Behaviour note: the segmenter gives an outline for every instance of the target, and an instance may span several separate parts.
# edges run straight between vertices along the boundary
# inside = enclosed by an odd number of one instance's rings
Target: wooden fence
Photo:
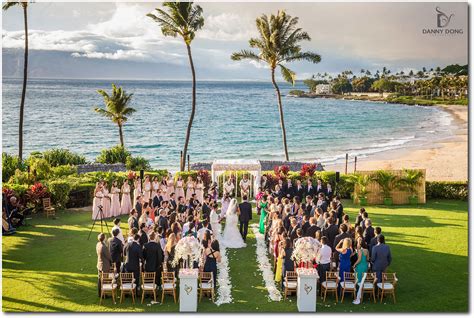
[[[373,181],[366,187],[369,192],[367,195],[367,204],[383,204],[383,195],[380,187],[377,182]],[[411,193],[397,189],[392,189],[391,194],[392,199],[394,205],[403,204],[408,204],[409,202],[408,198]],[[417,189],[417,193],[418,199],[420,204],[426,204],[426,169],[415,169],[423,172],[423,176],[420,180],[420,184]],[[386,170],[396,176],[400,178],[404,174],[403,170]],[[365,175],[371,175],[375,173],[375,171],[357,171],[358,174]],[[354,202],[358,204],[359,200],[357,198],[357,193],[359,187],[355,186],[354,191]]]

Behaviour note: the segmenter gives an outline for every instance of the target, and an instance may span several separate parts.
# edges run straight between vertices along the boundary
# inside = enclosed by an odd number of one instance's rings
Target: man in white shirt
[[[327,237],[324,235],[321,239],[321,243],[322,245],[319,251],[319,253],[317,257],[318,267],[318,272],[320,279],[320,283],[324,282],[326,279],[326,272],[330,270],[331,257],[332,253],[332,248],[327,245],[328,241]]]
[[[193,223],[194,219],[194,218],[191,214],[189,217],[188,215],[187,221],[184,225],[183,223],[182,232],[182,236],[185,237],[190,228],[190,223]]]
[[[212,235],[212,231],[209,227],[209,222],[206,220],[205,220],[202,222],[203,226],[197,232],[197,239],[198,237],[199,241],[202,241],[205,233],[207,231],[211,232]]]
[[[114,224],[113,229],[112,227],[111,233],[113,233],[114,229],[118,229],[119,231],[119,235],[118,233],[117,238],[121,240],[124,245],[125,243],[124,237],[123,235],[120,226],[120,220],[119,218],[115,218],[113,222]],[[113,235],[112,236],[113,238]]]

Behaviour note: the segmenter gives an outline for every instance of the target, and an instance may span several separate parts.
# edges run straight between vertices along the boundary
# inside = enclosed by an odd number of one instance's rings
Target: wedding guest
[[[216,204],[214,204],[211,210],[210,215],[210,222],[212,231],[215,237],[219,238],[220,236],[220,230],[221,226],[219,222],[220,222],[220,218],[218,213],[217,212],[218,205]]]
[[[140,237],[139,239],[139,243],[142,248],[148,241],[148,236],[146,232],[146,224],[144,223],[140,223],[139,233],[138,231],[138,233]]]
[[[143,254],[142,249],[139,243],[140,238],[140,234],[135,234],[132,241],[125,244],[124,251],[124,258],[125,256],[124,267],[127,273],[133,273],[137,291],[140,284],[140,264],[143,259]]]
[[[195,223],[194,222],[194,218],[191,214],[191,216],[188,216],[187,221],[182,227],[182,232],[183,236],[187,236],[186,235],[190,228],[191,224]]]
[[[293,248],[292,242],[290,239],[286,238],[283,242],[283,249],[281,252],[281,257],[283,258],[282,275],[283,278],[286,277],[286,272],[295,270],[294,266],[294,262],[292,258]]]
[[[369,216],[367,212],[365,210],[362,215],[362,219],[361,226],[363,231],[365,231],[366,223],[365,221],[369,218]]]
[[[175,233],[171,233],[168,237],[165,249],[165,257],[167,269],[168,272],[174,272],[176,277],[177,277],[179,269],[179,265],[173,265],[173,262],[175,254],[175,248],[177,243],[177,239]]]
[[[122,186],[121,190],[122,194],[121,204],[121,214],[129,215],[127,214],[129,214],[132,207],[130,193],[131,190],[129,185],[128,180],[125,179]]]
[[[143,197],[140,195],[138,195],[134,208],[134,209],[137,213],[138,216],[136,217],[140,217],[142,213],[143,205]]]
[[[143,249],[144,267],[144,272],[155,272],[155,282],[159,288],[161,279],[162,266],[164,258],[163,251],[160,245],[155,241],[156,237],[155,233],[153,231],[150,235],[150,241],[144,245]]]
[[[340,263],[339,268],[339,273],[340,281],[344,281],[344,272],[350,272],[351,270],[351,263],[350,258],[352,254],[352,243],[350,238],[344,238],[346,239],[340,241],[336,247],[336,250],[339,254],[339,259]]]
[[[314,211],[316,211],[316,215],[315,216],[317,220],[316,225],[321,229],[322,229],[325,223],[324,213],[323,213],[322,209],[318,208]]]
[[[336,195],[334,199],[337,205],[336,206],[336,216],[338,220],[339,223],[337,224],[341,224],[342,222],[342,218],[344,214],[342,202],[341,203],[340,196],[338,195]]]
[[[184,188],[184,182],[181,176],[178,176],[176,183],[176,189],[175,194],[176,192],[176,197],[178,198],[178,202],[180,197],[185,197]]]
[[[302,185],[301,180],[297,179],[296,181],[296,185],[294,191],[294,196],[299,198],[302,199],[305,197],[305,190],[303,186]],[[308,202],[307,200],[306,202]]]
[[[98,259],[97,258],[98,281],[98,294],[100,298],[101,292],[101,273],[108,273],[111,271],[112,261],[111,257],[110,252],[105,243],[105,239],[106,237],[104,233],[100,233],[98,236],[98,242],[96,246],[96,251]]]
[[[132,243],[134,239],[135,235],[137,235],[139,231],[138,228],[133,228],[129,230],[128,236],[126,240],[126,243],[124,244],[131,243]]]
[[[309,223],[308,221],[309,226],[305,232],[305,236],[310,237],[315,237],[315,233],[321,229],[317,226],[317,221],[315,217],[311,217],[310,219],[309,217]]]
[[[343,216],[343,220],[342,224],[345,224],[347,227],[347,232],[351,234],[354,230],[351,224],[349,219],[350,219],[348,214],[346,214]]]
[[[374,230],[372,226],[372,223],[370,219],[366,219],[365,222],[365,229],[363,234],[364,240],[365,241],[368,246],[375,235]]]
[[[326,189],[324,187],[322,183],[322,180],[318,178],[317,181],[317,183],[315,191],[318,195],[321,193],[325,194],[326,193]]]
[[[149,203],[151,198],[151,192],[152,186],[150,181],[150,177],[148,174],[146,177],[145,175],[144,188],[144,192],[143,201]]]
[[[312,182],[313,181],[309,178],[308,177],[307,182],[305,189],[305,194],[308,196],[313,196],[314,194],[314,190]]]
[[[152,201],[151,199],[151,204],[152,208],[157,208],[161,207],[161,202],[164,201],[161,190],[159,187],[155,196],[154,194]]]
[[[179,196],[178,199],[178,204],[177,211],[179,215],[183,215],[186,212],[187,208],[184,196]]]
[[[202,202],[202,212],[205,218],[207,219],[209,217],[211,210],[209,199],[209,198],[207,195],[204,199],[204,202]],[[222,208],[221,211],[221,217],[225,217],[225,214],[226,213],[222,214]]]
[[[272,196],[275,198],[277,198],[281,200],[284,196],[284,194],[282,190],[281,189],[280,185],[277,184],[275,187],[274,191],[272,192]]]
[[[169,227],[168,226],[168,220],[166,215],[166,211],[163,209],[161,209],[159,213],[159,217],[155,218],[155,223],[159,224],[157,225],[161,227],[162,227],[165,232]]]
[[[333,192],[332,187],[330,183],[327,183],[326,190],[326,196],[330,202],[333,198]]]
[[[239,215],[239,231],[245,243],[248,231],[248,225],[250,221],[251,219],[252,221],[252,205],[248,202],[248,198],[245,194],[242,198],[243,202],[240,203],[238,207]]]
[[[122,233],[121,233],[119,228],[115,228],[111,231],[113,236],[109,241],[109,249],[112,263],[115,264],[115,269],[118,274],[121,270],[121,265],[123,254],[124,241],[122,236],[122,239],[119,238],[119,234],[122,235]]]
[[[375,227],[374,234],[375,235],[371,240],[368,247],[369,249],[369,255],[370,255],[373,248],[373,247],[377,245],[378,241],[378,236],[380,236],[382,231],[383,230],[379,227]]]
[[[318,195],[318,200],[316,204],[316,207],[319,208],[324,212],[326,212],[328,208],[328,204],[326,200],[326,198],[323,192],[319,192]]]
[[[218,197],[218,186],[216,182],[214,182],[210,187],[208,191],[208,195],[212,200],[217,201]]]
[[[197,237],[201,242],[207,237],[206,233],[209,232],[209,238],[212,231],[209,225],[209,224],[208,220],[204,220],[202,223],[203,226],[197,231]]]
[[[304,214],[303,217],[302,224],[301,222],[301,227],[303,235],[303,236],[307,236],[307,230],[309,229],[310,225],[309,221],[310,217],[308,215]]]
[[[336,249],[336,246],[339,245],[339,242],[342,241],[347,238],[351,238],[350,234],[347,231],[347,227],[345,224],[341,224],[339,228],[339,234],[335,237],[333,245],[333,250],[335,251],[334,258],[336,261],[336,263],[339,258],[339,255]]]
[[[138,230],[138,224],[137,211],[134,209],[132,209],[130,213],[130,216],[128,220],[128,224],[129,230],[133,228],[137,228]]]
[[[267,179],[267,175],[265,174],[263,175],[262,176],[260,182],[260,186],[262,190],[267,190],[269,188],[269,184]]]
[[[283,192],[286,198],[293,199],[293,198],[295,194],[294,187],[290,178],[288,178],[286,183],[283,188]]]
[[[363,273],[367,272],[368,270],[368,266],[369,254],[366,243],[365,242],[362,237],[359,237],[357,241],[357,245],[356,250],[357,259],[354,265],[353,265],[355,273],[356,273],[358,282],[360,283],[362,279]]]
[[[112,234],[115,229],[119,230],[118,231],[117,238],[122,241],[123,244],[125,244],[124,236],[123,235],[120,226],[120,221],[122,221],[118,218],[117,218],[113,220],[114,226],[112,228]]]
[[[328,225],[327,228],[323,229],[322,231],[322,235],[327,237],[328,241],[328,245],[332,248],[334,248],[334,243],[335,239],[339,232],[338,226],[335,223],[334,225],[334,221],[332,218],[328,218],[327,221]]]
[[[173,192],[170,193],[169,204],[169,210],[171,213],[177,211],[177,203],[175,199],[175,193]]]
[[[326,279],[326,272],[330,270],[330,265],[331,261],[332,251],[331,247],[327,245],[328,243],[328,239],[326,236],[322,236],[320,241],[321,243],[321,247],[318,254],[317,258],[318,268],[317,268],[321,283],[325,281]]]
[[[186,186],[186,200],[190,200],[195,192],[194,188],[195,186],[195,184],[191,176],[188,176]]]
[[[391,263],[392,259],[390,249],[385,243],[385,239],[384,235],[380,234],[377,239],[378,244],[373,247],[371,255],[372,269],[376,274],[378,282],[382,282],[382,273],[386,271],[386,269]]]
[[[104,181],[102,185],[102,189],[103,197],[102,201],[103,209],[103,213],[105,218],[108,218],[113,216],[111,209],[111,201],[109,192],[108,188],[108,184]]]
[[[290,223],[289,235],[292,242],[293,242],[298,238],[297,233],[297,229],[299,229],[299,227],[295,218],[291,218]]]
[[[363,213],[366,212],[365,208],[361,207],[363,208],[360,208],[358,214],[356,218],[355,225],[356,226],[361,226],[361,224],[363,220]]]
[[[213,275],[213,281],[216,282],[217,280],[217,263],[222,261],[221,260],[221,256],[220,252],[219,243],[217,240],[214,240],[204,251],[205,260],[204,265],[204,272],[211,272]],[[216,284],[214,282],[214,288],[216,288]]]

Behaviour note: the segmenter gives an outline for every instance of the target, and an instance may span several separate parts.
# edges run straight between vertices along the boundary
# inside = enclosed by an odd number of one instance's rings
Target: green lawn
[[[348,298],[343,304],[335,302],[331,295],[325,305],[319,298],[317,310],[327,312],[357,312],[361,311],[382,312],[467,312],[468,305],[468,202],[448,201],[432,201],[425,205],[417,207],[402,206],[389,208],[376,206],[367,209],[375,225],[381,226],[392,251],[393,263],[388,271],[396,271],[399,279],[396,305],[389,299],[381,304],[374,304],[366,300],[362,305],[354,306]],[[114,305],[110,299],[106,299],[103,305],[99,307],[96,286],[96,275],[95,234],[87,241],[91,221],[89,212],[59,212],[57,219],[49,220],[39,216],[30,221],[31,225],[24,227],[14,236],[4,237],[2,242],[3,264],[3,312],[29,311],[50,312],[143,311],[147,312],[178,311],[178,306],[168,297],[164,304],[141,304],[132,305],[128,297],[123,304]],[[273,312],[296,311],[296,296],[290,297],[288,301],[272,302],[268,300],[262,277],[257,269],[254,236],[250,234],[246,249],[229,250],[229,263],[234,303],[217,306],[205,298],[197,308],[203,312]],[[347,203],[346,212],[354,219],[358,208]]]

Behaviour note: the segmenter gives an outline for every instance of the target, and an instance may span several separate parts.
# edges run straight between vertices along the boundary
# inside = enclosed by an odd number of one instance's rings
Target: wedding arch
[[[234,171],[243,170],[248,171],[249,175],[253,176],[253,185],[251,182],[250,191],[250,196],[253,197],[255,196],[255,189],[258,189],[260,183],[261,173],[261,164],[259,160],[247,159],[219,159],[213,161],[211,168],[211,174],[213,182],[218,182],[218,177],[223,174],[227,171]],[[236,173],[235,187],[239,187],[239,181]],[[225,180],[222,181],[225,182]]]

